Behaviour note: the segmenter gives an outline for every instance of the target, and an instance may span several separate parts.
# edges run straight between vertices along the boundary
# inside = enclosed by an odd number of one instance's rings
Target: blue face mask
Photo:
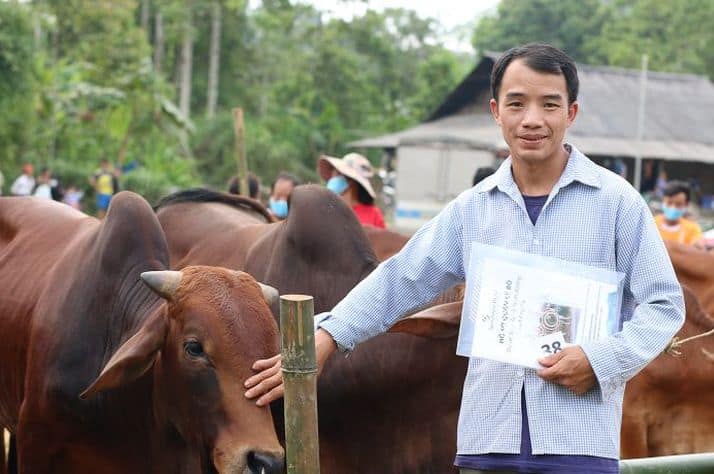
[[[676,221],[682,218],[685,213],[685,209],[681,209],[667,206],[663,205],[662,209],[665,219],[669,221]]]
[[[288,204],[286,200],[275,200],[270,197],[269,204],[270,209],[275,216],[282,219],[286,218],[288,214]]]
[[[346,178],[342,175],[338,175],[331,178],[327,181],[326,187],[330,190],[339,195],[343,194],[348,188],[349,184]]]

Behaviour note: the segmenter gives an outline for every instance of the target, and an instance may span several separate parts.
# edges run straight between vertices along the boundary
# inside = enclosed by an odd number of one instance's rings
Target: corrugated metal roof
[[[705,77],[693,75],[652,72],[648,73],[646,116],[643,141],[635,141],[639,96],[640,71],[619,68],[579,65],[580,91],[579,95],[580,111],[566,138],[583,152],[592,155],[637,156],[674,160],[714,162],[714,85]],[[473,108],[479,91],[474,91],[473,87],[488,88],[483,80],[493,64],[493,54],[483,59],[472,72],[442,103],[428,121],[405,131],[357,141],[350,143],[351,147],[394,148],[400,145],[414,144],[449,145],[492,149],[505,148],[500,131],[488,112],[464,114],[464,109]]]

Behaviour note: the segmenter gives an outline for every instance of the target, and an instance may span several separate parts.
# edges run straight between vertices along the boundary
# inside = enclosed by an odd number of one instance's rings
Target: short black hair
[[[491,167],[479,167],[476,171],[473,178],[472,186],[474,186],[487,177],[491,175],[495,172],[495,169]]]
[[[249,197],[255,199],[259,199],[259,187],[260,183],[257,177],[250,172],[248,179]],[[236,174],[229,182],[228,191],[232,194],[239,195],[239,180]]]
[[[365,205],[373,205],[375,200],[369,193],[360,183],[355,180],[351,178],[346,178],[351,181],[354,181],[357,185],[358,192],[357,197],[358,202]]]
[[[249,192],[249,196],[254,199],[259,199],[259,186],[260,184],[258,178],[254,175],[249,173],[248,182]]]
[[[286,180],[291,182],[294,187],[300,185],[301,183],[300,179],[293,175],[289,173],[285,172],[280,172],[276,177],[271,186],[271,195],[273,192],[277,181],[282,180]]]
[[[667,197],[671,197],[676,195],[680,193],[684,193],[687,203],[689,203],[691,198],[691,189],[688,183],[683,181],[673,180],[667,183],[663,191],[663,195]]]
[[[564,52],[550,45],[542,43],[530,43],[523,46],[515,47],[510,49],[500,56],[494,65],[491,74],[491,91],[493,99],[497,101],[503,76],[509,64],[516,59],[522,59],[529,68],[542,73],[561,75],[565,77],[568,96],[568,103],[571,104],[577,100],[579,85],[577,71],[574,61]]]

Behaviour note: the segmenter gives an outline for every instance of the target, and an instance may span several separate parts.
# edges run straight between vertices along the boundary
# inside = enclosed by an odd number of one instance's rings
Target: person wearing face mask
[[[326,187],[341,197],[346,204],[352,208],[361,224],[381,228],[386,228],[382,212],[374,203],[376,195],[369,180],[374,174],[372,167],[366,157],[356,153],[350,153],[341,159],[322,155],[318,162],[318,170],[322,179],[326,181]]]
[[[699,247],[703,246],[703,236],[700,226],[695,222],[684,217],[687,212],[691,196],[691,192],[687,183],[680,181],[670,181],[664,188],[663,195],[662,214],[656,216],[655,219],[660,234],[663,240],[676,242]]]
[[[286,172],[280,172],[276,178],[271,188],[271,194],[269,200],[269,210],[279,219],[284,219],[288,217],[289,208],[288,201],[294,187],[300,184],[298,178]]]

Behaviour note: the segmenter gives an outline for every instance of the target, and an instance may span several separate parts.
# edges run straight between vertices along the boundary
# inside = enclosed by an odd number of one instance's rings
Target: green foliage
[[[33,34],[30,9],[25,6],[0,1],[0,163],[7,163],[10,169],[5,170],[5,178],[9,183],[14,174],[19,174],[19,160],[14,158],[23,153],[31,138],[31,127],[33,120],[34,57],[33,50]]]
[[[407,10],[394,9],[379,13],[370,11],[350,22],[327,18],[312,6],[285,0],[264,1],[261,7],[250,11],[246,0],[221,0],[222,14],[218,114],[212,119],[201,118],[207,97],[212,1],[150,0],[152,32],[139,28],[141,0],[43,0],[24,4],[0,2],[3,22],[13,26],[0,29],[0,60],[10,65],[0,71],[14,74],[2,82],[8,93],[0,96],[5,114],[0,120],[0,146],[5,154],[1,165],[16,168],[25,160],[47,165],[86,188],[86,178],[104,157],[120,166],[135,161],[139,168],[122,176],[122,185],[153,199],[177,187],[203,184],[222,189],[236,170],[232,110],[237,105],[244,109],[249,169],[268,182],[282,169],[308,180],[316,180],[316,160],[321,153],[346,154],[345,143],[372,134],[386,133],[418,122],[432,112],[440,96],[456,84],[465,70],[454,55],[438,44],[438,24]],[[179,52],[186,25],[189,20],[194,42],[191,106],[195,122],[183,116],[174,104],[177,95]],[[159,46],[153,26],[158,12],[162,14],[164,44]],[[158,46],[164,53],[161,71],[156,71],[149,60]],[[38,44],[33,38],[35,25],[43,30]],[[44,18],[37,26],[31,18]]]
[[[710,0],[614,0],[535,0],[531,1],[501,0],[496,14],[482,19],[477,26],[472,39],[475,48],[479,51],[501,51],[520,44],[535,41],[542,41],[564,49],[578,62],[640,68],[642,54],[649,54],[649,69],[664,71],[698,73],[714,77],[714,51],[711,46],[714,42],[714,3]]]
[[[593,40],[594,48],[599,54],[599,59],[613,65],[639,68],[642,54],[649,54],[649,68],[656,70],[704,74],[714,79],[714,2],[707,0],[682,0],[674,2],[663,0],[647,0],[627,1],[619,0],[613,4],[616,20],[605,25],[600,36]]]
[[[120,166],[133,161],[138,163],[142,179],[125,176],[132,187],[148,196],[198,181],[185,137],[190,124],[185,117],[177,116],[171,101],[171,90],[162,77],[155,73],[149,60],[150,49],[144,33],[135,23],[136,2],[125,0],[109,2],[97,0],[49,1],[30,4],[0,2],[0,61],[8,61],[8,67],[0,68],[0,74],[9,71],[10,76],[2,79],[0,87],[9,86],[0,96],[0,165],[10,176],[25,161],[52,168],[63,184],[73,183],[90,195],[87,177],[92,174],[101,159],[106,158]],[[9,137],[3,140],[4,130],[10,130]]]
[[[263,7],[249,14],[243,9],[229,10],[223,18],[219,108],[223,109],[213,121],[202,120],[192,142],[200,173],[211,185],[222,188],[236,169],[230,108],[241,105],[245,111],[247,150],[250,169],[269,183],[280,170],[290,171],[306,180],[317,181],[315,169],[318,156],[322,153],[341,155],[347,152],[345,143],[365,136],[389,132],[417,123],[432,111],[439,99],[438,94],[456,86],[465,70],[455,55],[441,47],[436,36],[437,26],[433,21],[419,18],[411,11],[396,9],[379,13],[371,11],[348,22],[337,19],[325,21],[321,13],[310,6],[278,1],[263,3]],[[203,71],[207,68],[209,19],[205,16],[194,23],[200,33],[195,52]],[[201,97],[196,106],[205,100],[206,75],[200,75],[194,83],[194,98]]]
[[[524,2],[517,0],[500,0],[496,15],[483,18],[477,26],[472,39],[475,48],[482,53],[486,51],[502,51],[518,45],[530,42],[546,42],[564,50],[577,60],[582,61],[588,57],[589,46],[588,42],[599,34],[605,23],[612,20],[611,13],[607,3],[600,0],[536,0]]]
[[[152,200],[174,189],[202,184],[222,189],[236,172],[232,108],[243,107],[249,168],[267,183],[281,170],[291,171],[306,180],[316,180],[316,160],[321,153],[342,156],[351,140],[404,129],[428,117],[474,63],[442,47],[439,24],[405,9],[371,10],[346,22],[326,15],[311,5],[290,0],[264,0],[260,6],[249,10],[247,0],[37,0],[0,2],[0,167],[9,183],[18,173],[22,161],[51,166],[62,179],[88,189],[87,177],[104,157],[121,166],[134,162],[137,167],[121,176],[122,187],[140,192]],[[638,67],[642,53],[649,54],[651,69],[714,75],[714,3],[710,0],[501,0],[495,14],[480,20],[472,39],[477,52],[500,50],[529,41],[547,41],[568,51],[579,62]],[[219,2],[222,8],[217,113],[213,119],[204,118],[207,99],[212,4]],[[183,116],[177,106],[179,55],[187,24],[194,40],[191,88],[191,117]],[[151,31],[139,27],[141,6],[148,1]],[[163,20],[163,44],[159,44],[155,24],[159,11]],[[155,69],[151,59],[158,48],[164,53],[160,71]]]

